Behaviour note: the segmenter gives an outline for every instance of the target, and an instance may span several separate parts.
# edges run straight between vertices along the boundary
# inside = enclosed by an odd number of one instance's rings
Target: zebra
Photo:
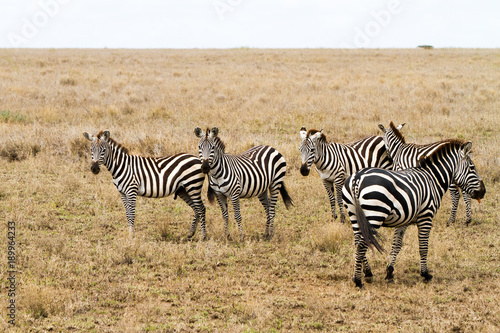
[[[366,169],[352,175],[347,180],[342,191],[345,208],[348,212],[354,232],[356,250],[353,280],[357,287],[362,288],[361,273],[362,265],[367,283],[372,281],[372,272],[366,258],[367,249],[375,247],[379,252],[383,252],[383,248],[376,238],[378,227],[397,227],[393,242],[386,278],[390,282],[394,282],[393,274],[396,257],[401,249],[403,236],[407,226],[413,223],[417,224],[419,244],[421,275],[427,281],[433,279],[427,268],[428,239],[432,225],[432,220],[440,205],[443,196],[453,181],[475,199],[480,200],[485,196],[485,187],[470,157],[472,143],[459,140],[450,140],[444,142],[419,160],[419,166],[400,171],[387,170],[378,168]]]
[[[403,170],[408,168],[417,166],[419,159],[432,151],[442,144],[442,141],[428,144],[420,145],[413,143],[406,143],[406,139],[400,131],[405,124],[404,123],[396,127],[392,121],[387,129],[381,124],[378,125],[380,129],[384,134],[383,136],[386,147],[389,154],[393,160],[393,170]],[[460,191],[458,186],[453,181],[449,188],[452,201],[451,215],[447,223],[447,227],[455,222],[457,209],[460,197]],[[466,225],[469,225],[472,220],[471,205],[471,197],[465,192],[462,193],[466,208]]]
[[[92,142],[91,147],[92,160],[91,171],[95,174],[99,173],[101,165],[105,165],[113,177],[113,182],[121,196],[126,212],[130,234],[134,234],[134,226],[136,199],[138,195],[146,197],[156,198],[165,197],[175,193],[174,199],[179,197],[189,205],[194,211],[194,217],[187,239],[191,239],[195,232],[199,221],[201,225],[202,238],[206,240],[205,217],[205,207],[201,198],[201,192],[205,176],[200,169],[201,163],[196,156],[182,153],[166,157],[146,157],[129,154],[129,150],[110,137],[109,131],[101,131],[96,136],[92,136],[85,132],[84,137]]]
[[[337,213],[335,207],[335,191],[338,206],[340,211],[340,221],[343,223],[345,219],[342,200],[342,188],[348,176],[364,168],[368,167],[391,168],[393,163],[386,151],[382,136],[369,136],[351,143],[346,144],[336,143],[328,143],[323,130],[319,131],[314,129],[307,131],[305,127],[301,127],[300,134],[302,141],[299,149],[301,153],[302,164],[300,171],[303,176],[307,176],[313,163],[315,164],[318,173],[326,190],[330,201],[333,219],[337,220]]]
[[[274,226],[275,208],[280,192],[287,210],[293,203],[284,185],[284,177],[286,173],[286,162],[284,158],[275,148],[264,145],[256,146],[238,155],[225,154],[225,145],[218,136],[219,131],[217,127],[207,129],[204,134],[201,128],[196,127],[194,133],[200,140],[198,146],[202,172],[209,175],[209,188],[208,199],[212,203],[215,195],[220,206],[225,224],[225,237],[230,238],[228,226],[228,211],[227,198],[233,203],[235,219],[240,233],[240,240],[245,239],[241,223],[240,206],[239,202],[240,198],[258,197],[266,212],[267,219],[264,237],[267,241],[272,239],[274,232]]]

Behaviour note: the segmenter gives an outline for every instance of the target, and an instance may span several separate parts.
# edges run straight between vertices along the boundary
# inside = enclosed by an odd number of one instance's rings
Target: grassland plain
[[[274,50],[245,49],[223,50],[4,50],[0,51],[0,266],[3,273],[7,265],[7,221],[16,221],[17,245],[16,325],[11,331],[178,332],[286,332],[290,331],[491,332],[500,330],[500,194],[500,51],[463,49],[405,50]],[[330,141],[347,142],[378,133],[377,125],[391,122],[404,123],[407,141],[425,143],[446,138],[460,138],[472,141],[476,166],[488,189],[482,204],[473,201],[473,223],[466,228],[464,204],[460,203],[457,224],[445,227],[450,211],[450,197],[446,195],[431,232],[429,263],[434,280],[426,285],[419,275],[417,228],[409,228],[395,271],[395,285],[384,282],[387,254],[369,253],[376,279],[363,290],[356,290],[352,282],[354,245],[350,225],[332,221],[327,196],[317,175],[300,176],[299,128],[323,128]],[[257,144],[272,144],[288,161],[286,184],[296,206],[287,211],[279,199],[273,241],[261,241],[265,216],[257,199],[242,201],[243,226],[247,236],[244,242],[225,241],[220,209],[206,200],[208,241],[185,241],[191,218],[191,208],[174,198],[138,199],[135,238],[129,238],[124,209],[107,170],[96,176],[90,173],[89,143],[81,135],[108,129],[113,137],[137,154],[161,156],[180,152],[198,153],[194,127],[218,126],[229,153],[237,153]],[[7,329],[7,275],[1,275],[0,330]],[[385,249],[390,248],[392,230],[383,230]],[[233,217],[229,226],[235,230]]]

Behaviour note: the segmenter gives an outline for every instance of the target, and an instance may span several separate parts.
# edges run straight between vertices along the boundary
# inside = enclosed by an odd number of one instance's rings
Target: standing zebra
[[[188,236],[189,240],[194,234],[199,221],[201,225],[202,239],[206,239],[205,218],[205,207],[201,199],[201,192],[205,176],[200,170],[201,162],[195,156],[183,153],[167,157],[156,158],[130,155],[127,149],[110,137],[110,132],[102,131],[95,136],[90,136],[87,132],[83,133],[84,137],[91,142],[92,163],[91,170],[94,174],[98,174],[100,170],[100,165],[104,164],[113,176],[113,182],[120,193],[125,207],[131,235],[134,230],[135,208],[137,195],[154,198],[165,197],[175,193],[174,200],[178,196],[188,204],[194,211],[194,217]]]
[[[343,224],[345,218],[342,201],[342,188],[348,176],[364,168],[370,167],[389,168],[393,165],[387,153],[382,137],[378,136],[369,136],[351,143],[346,144],[336,143],[328,143],[323,130],[319,131],[314,129],[307,130],[303,126],[300,131],[302,142],[299,149],[301,153],[302,164],[300,171],[303,176],[307,176],[313,163],[316,165],[316,169],[322,180],[330,201],[333,218],[337,220],[337,213],[335,207],[335,199],[334,186],[335,184],[336,197],[340,212],[340,219]]]
[[[427,267],[428,240],[432,224],[432,220],[441,203],[442,197],[453,181],[474,198],[479,200],[484,197],[485,188],[470,157],[471,143],[458,140],[451,140],[444,143],[424,157],[419,162],[419,167],[398,171],[387,170],[375,168],[371,169],[365,169],[349,177],[343,188],[343,199],[351,221],[355,237],[356,252],[355,257],[355,267],[353,279],[357,287],[362,287],[361,275],[362,265],[368,283],[372,278],[372,273],[366,258],[367,247],[375,247],[380,253],[384,250],[376,238],[378,228],[382,226],[399,228],[392,245],[390,261],[387,267],[387,274],[386,279],[393,283],[393,274],[396,258],[401,248],[402,240],[407,225],[415,223],[418,229],[421,274],[427,282],[432,279]]]
[[[392,121],[387,129],[383,125],[379,124],[379,127],[384,134],[383,137],[388,153],[393,158],[393,170],[403,170],[412,167],[416,167],[420,158],[427,155],[438,147],[443,144],[444,141],[436,142],[424,145],[420,145],[413,143],[406,143],[406,140],[400,130],[405,124],[399,125],[397,128]],[[447,223],[447,226],[455,222],[456,214],[460,196],[460,191],[458,186],[453,181],[449,188],[452,201],[451,215]],[[471,197],[465,192],[463,192],[463,196],[466,207],[466,225],[469,225],[472,219],[471,215]]]
[[[239,202],[240,198],[248,198],[257,196],[264,207],[267,217],[264,239],[270,240],[274,233],[273,224],[278,193],[281,194],[287,210],[293,203],[285,187],[284,178],[286,171],[286,163],[284,157],[274,148],[262,145],[254,147],[238,155],[225,154],[225,146],[218,136],[218,128],[207,129],[205,133],[198,127],[193,131],[199,139],[199,156],[202,162],[201,169],[203,173],[209,174],[209,188],[214,191],[221,209],[225,225],[226,237],[230,237],[228,226],[228,211],[227,198],[231,199],[234,209],[235,218],[237,222],[241,240],[243,240],[244,235],[241,223],[240,207]],[[209,200],[213,202],[213,192],[209,191]]]

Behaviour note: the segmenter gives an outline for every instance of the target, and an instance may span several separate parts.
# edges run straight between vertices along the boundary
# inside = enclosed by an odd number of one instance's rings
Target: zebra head
[[[323,130],[319,131],[315,130],[311,130],[307,131],[305,127],[302,127],[300,131],[300,135],[302,139],[302,142],[299,149],[301,153],[302,165],[300,171],[303,176],[307,176],[313,163],[315,163],[318,159],[317,148],[317,144],[318,140],[323,134]]]
[[[396,127],[392,121],[391,122],[388,129],[387,129],[381,124],[378,125],[379,129],[383,132],[383,138],[387,153],[391,158],[394,158],[398,148],[401,144],[405,144],[406,141],[400,130],[404,127],[405,123],[402,124]]]
[[[83,134],[85,138],[92,142],[91,145],[91,149],[92,161],[91,170],[94,174],[98,174],[100,171],[100,165],[104,162],[108,145],[108,140],[110,136],[109,131],[102,131],[96,136],[90,135],[85,132]]]
[[[205,133],[203,133],[202,128],[196,127],[194,131],[195,135],[200,139],[198,146],[199,150],[199,157],[202,162],[201,169],[203,173],[208,174],[210,170],[214,163],[214,158],[217,145],[217,142],[222,142],[217,138],[218,132],[218,128],[214,126],[211,130],[207,129]]]
[[[459,153],[459,158],[458,165],[455,171],[454,180],[459,187],[473,198],[479,201],[484,197],[486,191],[485,186],[477,171],[473,162],[471,158],[471,151],[472,143],[468,142],[463,144],[460,148]]]

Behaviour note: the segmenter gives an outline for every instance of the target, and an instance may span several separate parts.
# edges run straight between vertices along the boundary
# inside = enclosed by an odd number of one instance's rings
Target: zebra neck
[[[124,169],[129,166],[130,162],[131,155],[128,154],[118,147],[113,145],[109,145],[110,149],[108,154],[104,162],[104,164],[110,172],[115,179],[118,174],[122,174]]]
[[[317,153],[317,155],[315,158],[315,162],[313,162],[317,165],[322,165],[325,160],[327,155],[328,155],[328,146],[329,146],[326,142],[320,141],[319,142],[318,140],[316,149]]]
[[[232,169],[227,167],[229,163],[230,155],[220,152],[220,153],[214,156],[214,161],[213,165],[210,170],[210,176],[217,179],[225,175],[227,176],[227,173]]]
[[[427,165],[424,169],[428,172],[430,176],[434,181],[436,185],[434,188],[439,192],[439,196],[442,198],[450,186],[453,178],[453,170],[449,167],[454,163],[448,164],[452,161],[444,161],[441,159],[437,160],[433,160],[431,164]]]

